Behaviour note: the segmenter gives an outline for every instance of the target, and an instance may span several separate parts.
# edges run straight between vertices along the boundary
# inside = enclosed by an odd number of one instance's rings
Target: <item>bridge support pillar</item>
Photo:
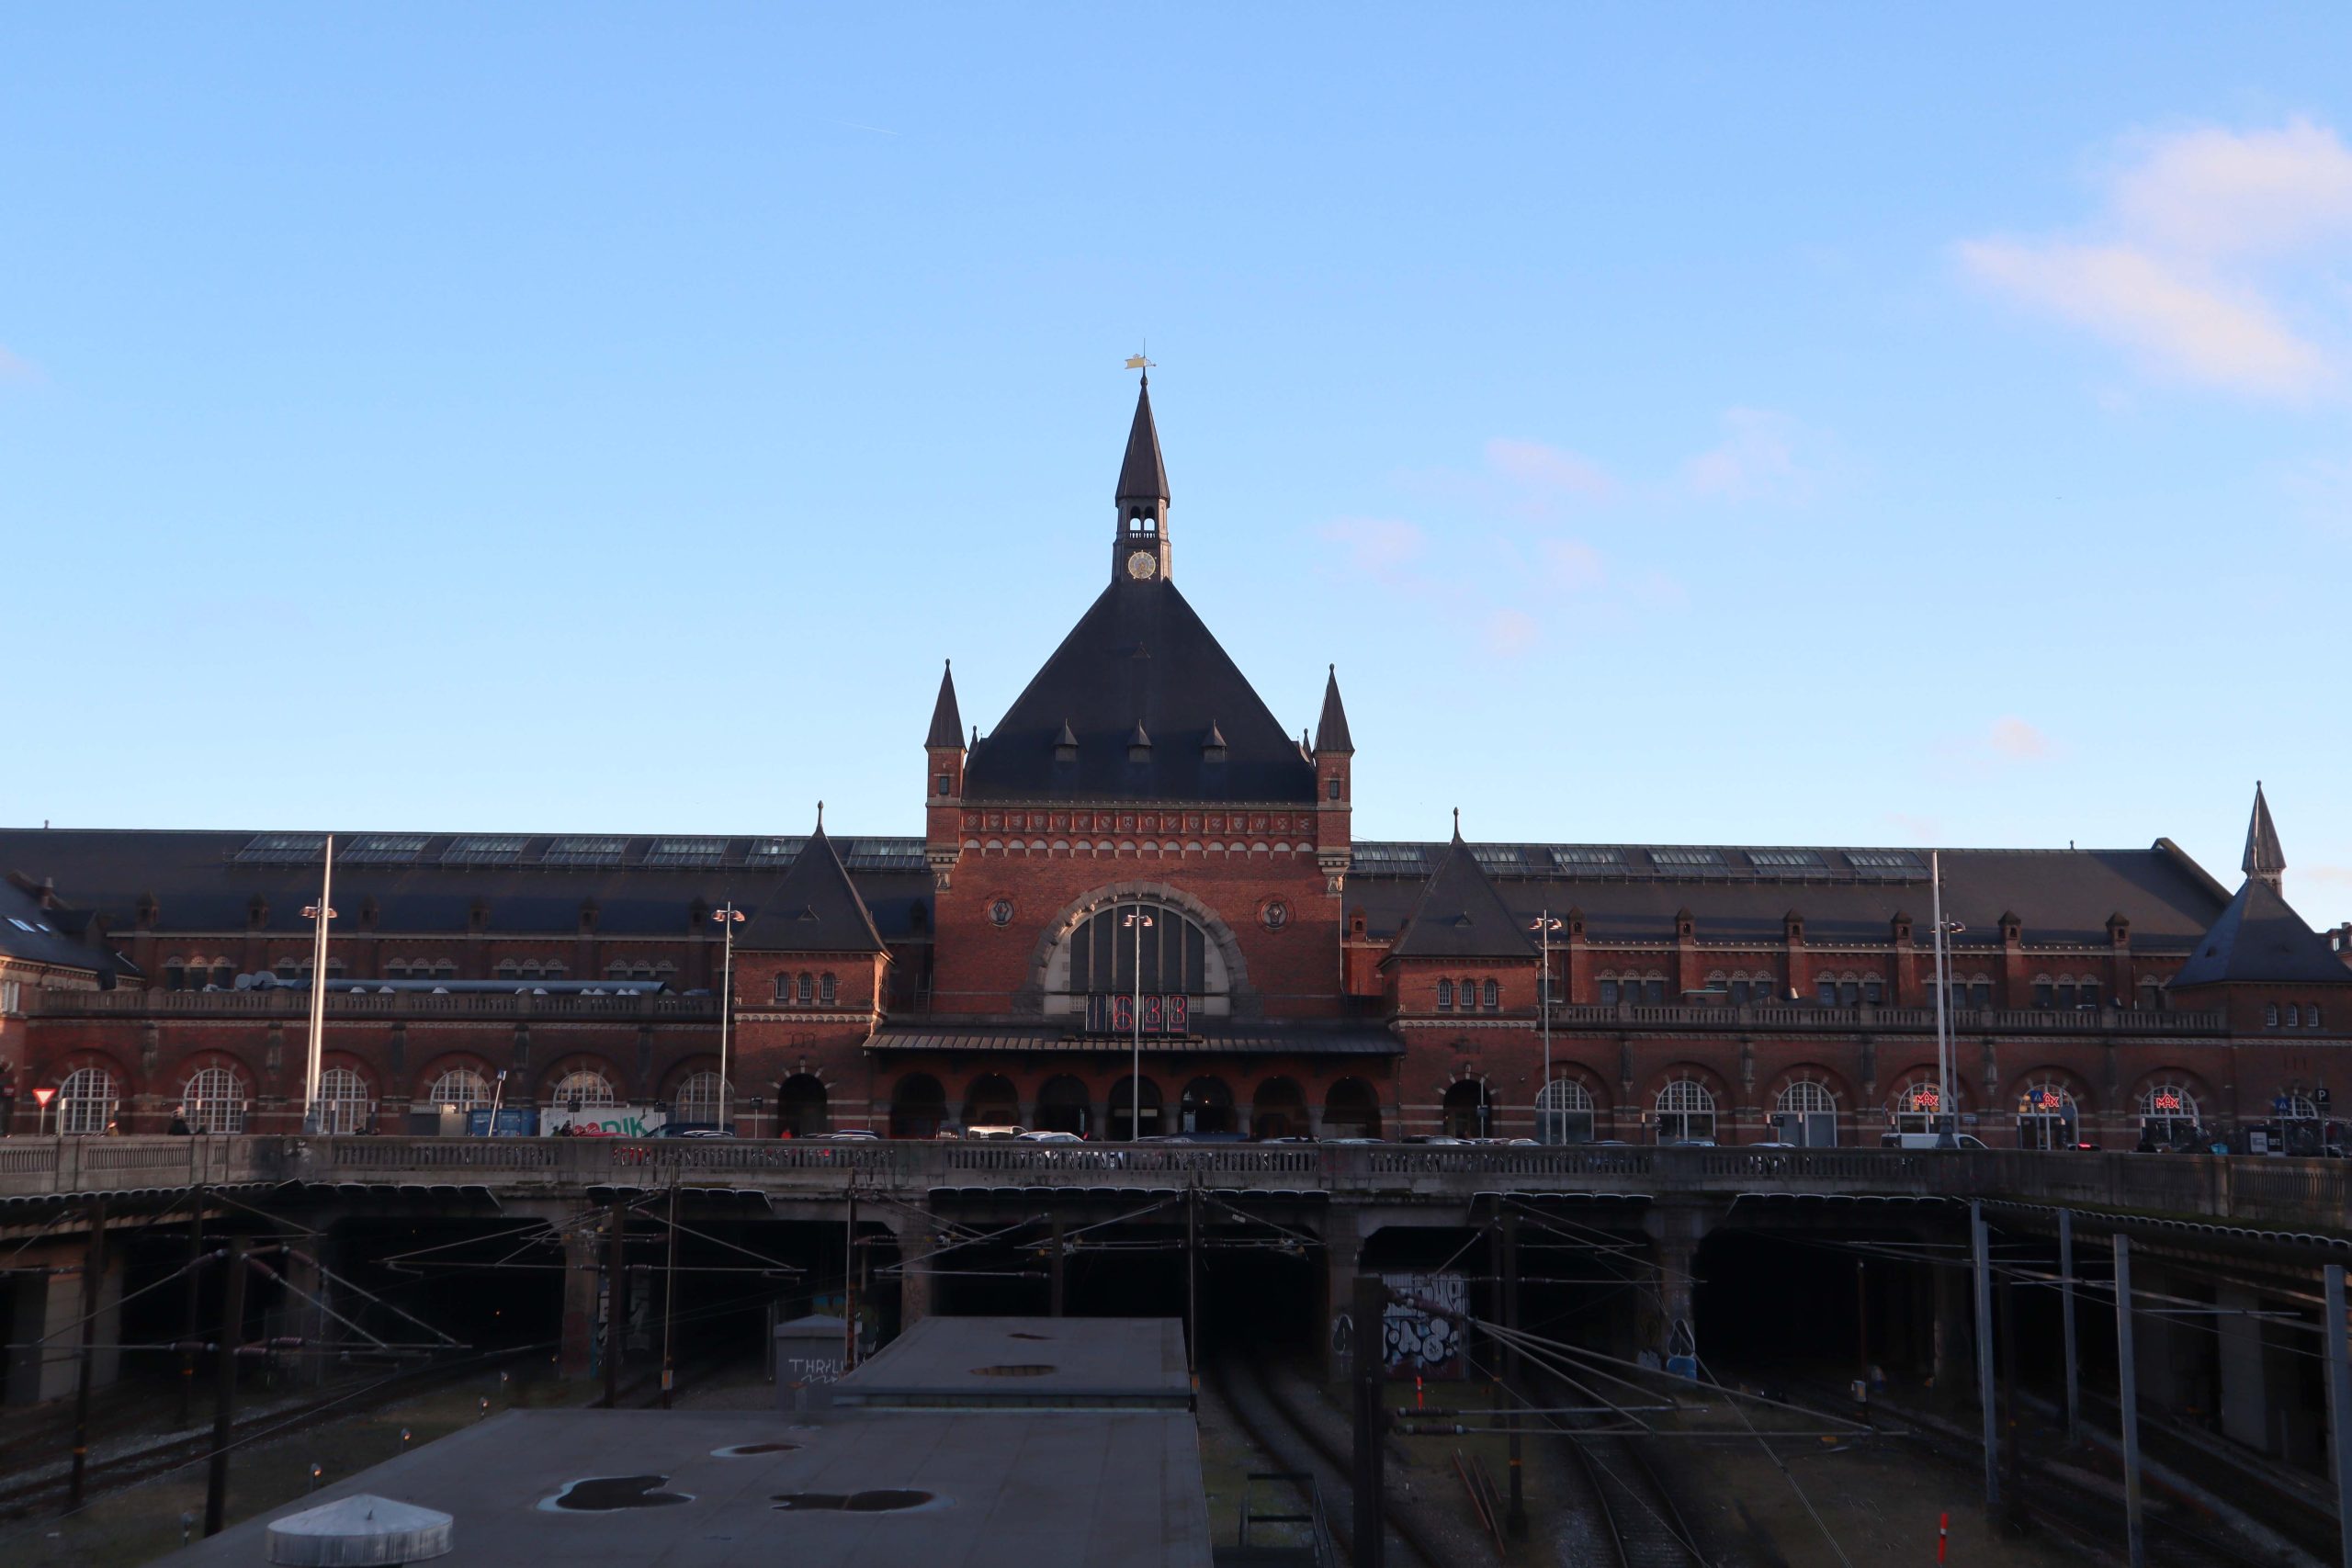
[[[0,1289],[0,1304],[9,1308],[0,1320],[7,1343],[24,1348],[0,1352],[0,1393],[7,1404],[23,1404],[66,1397],[75,1390],[82,1351],[83,1247],[77,1243],[41,1249],[31,1265],[20,1260],[13,1291]],[[100,1281],[92,1359],[92,1386],[103,1388],[115,1381],[119,1373],[122,1275],[119,1263],[109,1255]]]
[[[1640,1347],[1662,1358],[1697,1353],[1693,1296],[1696,1252],[1717,1215],[1713,1209],[1687,1203],[1662,1203],[1653,1206],[1644,1225],[1652,1239],[1657,1291],[1655,1301],[1645,1304],[1641,1314]]]
[[[2256,1451],[2275,1452],[2270,1426],[2261,1320],[2252,1315],[2261,1306],[2257,1292],[2242,1285],[2222,1284],[2217,1291],[2218,1365],[2222,1427],[2226,1437]]]
[[[892,1222],[899,1250],[899,1313],[898,1332],[901,1334],[933,1313],[934,1279],[927,1265],[933,1243],[934,1222],[926,1209],[899,1216]]]
[[[1972,1274],[1959,1260],[1930,1268],[1932,1300],[1930,1375],[1934,1404],[1949,1411],[1970,1402],[1973,1341],[1970,1326]]]
[[[560,1374],[566,1379],[589,1377],[593,1370],[601,1280],[597,1267],[597,1231],[586,1223],[584,1213],[563,1233],[564,1267],[562,1313],[559,1362]]]
[[[1326,1381],[1339,1384],[1352,1376],[1354,1346],[1361,1343],[1379,1354],[1381,1325],[1356,1325],[1351,1314],[1354,1282],[1359,1271],[1363,1239],[1361,1226],[1354,1218],[1333,1213],[1326,1227],[1324,1247],[1325,1261],[1321,1319],[1325,1331]]]

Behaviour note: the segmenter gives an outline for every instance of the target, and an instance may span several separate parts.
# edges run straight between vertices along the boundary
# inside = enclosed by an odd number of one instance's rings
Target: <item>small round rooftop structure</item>
[[[453,1519],[447,1514],[368,1494],[360,1494],[300,1511],[272,1522],[266,1531],[268,1562],[292,1568],[340,1568],[344,1565],[390,1565],[422,1562],[444,1556],[453,1549]]]

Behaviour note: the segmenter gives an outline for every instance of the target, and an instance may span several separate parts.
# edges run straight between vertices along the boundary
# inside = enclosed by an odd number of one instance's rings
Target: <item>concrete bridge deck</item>
[[[1190,1186],[1362,1203],[1466,1203],[1487,1192],[1720,1200],[1746,1196],[2008,1201],[2145,1213],[2336,1236],[2352,1236],[2352,1161],[2116,1153],[1643,1147],[1283,1145],[1085,1146],[923,1142],[269,1137],[12,1138],[0,1142],[0,1201],[181,1190],[198,1183],[473,1189],[502,1200],[582,1197],[590,1190],[662,1185],[721,1186],[784,1200],[838,1197],[848,1185],[910,1197],[1027,1190],[1149,1190]]]

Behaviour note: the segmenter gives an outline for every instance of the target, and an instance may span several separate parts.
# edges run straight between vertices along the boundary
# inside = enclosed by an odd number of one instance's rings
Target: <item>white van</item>
[[[1934,1150],[1939,1147],[1940,1134],[1933,1133],[1888,1133],[1882,1135],[1881,1147],[1908,1150]],[[1956,1135],[1957,1147],[1962,1150],[1984,1151],[1989,1146],[1975,1136],[1962,1133]]]

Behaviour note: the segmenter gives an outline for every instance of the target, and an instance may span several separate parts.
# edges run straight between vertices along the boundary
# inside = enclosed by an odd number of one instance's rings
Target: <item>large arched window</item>
[[[1104,906],[1084,919],[1066,941],[1067,979],[1048,987],[1077,995],[1179,994],[1196,998],[1224,990],[1223,963],[1207,931],[1187,913],[1161,902],[1129,901]],[[1061,980],[1057,972],[1048,981]]]
[[[234,1070],[218,1066],[199,1070],[187,1080],[182,1091],[187,1122],[195,1133],[234,1134],[243,1132],[244,1121],[244,1087]]]
[[[1805,1146],[1827,1146],[1836,1145],[1838,1111],[1835,1097],[1826,1086],[1817,1081],[1801,1079],[1789,1084],[1777,1098],[1773,1119],[1781,1140]]]
[[[1574,1079],[1557,1078],[1545,1085],[1536,1098],[1536,1141],[1548,1145],[1589,1143],[1594,1138],[1595,1109],[1593,1099],[1583,1084]]]
[[[1035,1125],[1041,1130],[1070,1133],[1084,1136],[1093,1132],[1092,1104],[1089,1089],[1081,1079],[1066,1074],[1048,1078],[1039,1089],[1035,1115]]]
[[[999,1074],[985,1074],[973,1081],[967,1091],[964,1114],[965,1127],[1016,1125],[1020,1121],[1020,1108],[1017,1091],[1010,1079]]]
[[[2078,1118],[2075,1101],[2064,1086],[2052,1079],[2043,1078],[2030,1083],[2019,1095],[2017,1110],[2019,1148],[2030,1149],[2056,1149],[2067,1147],[2075,1141]]]
[[[375,1106],[365,1080],[354,1070],[345,1067],[333,1067],[322,1073],[319,1103],[320,1131],[328,1134],[349,1134],[363,1131],[369,1124]]]
[[[84,1067],[65,1077],[57,1094],[56,1128],[62,1134],[72,1135],[103,1134],[114,1117],[119,1093],[113,1076],[103,1068]]]
[[[1938,1112],[1940,1107],[1940,1090],[1936,1078],[1917,1076],[1902,1085],[1891,1100],[1889,1109],[1894,1129],[1899,1133],[1930,1133],[1938,1131]]]
[[[582,1069],[568,1073],[559,1079],[550,1094],[550,1103],[557,1108],[573,1109],[612,1106],[617,1102],[612,1085],[601,1073],[593,1070]]]
[[[1307,1129],[1304,1095],[1296,1081],[1287,1077],[1276,1077],[1262,1081],[1253,1097],[1250,1134],[1259,1139],[1272,1139],[1304,1134]]]
[[[2175,1147],[2194,1142],[2200,1123],[2199,1103],[2186,1084],[2168,1079],[2153,1084],[2140,1100],[2140,1109],[2143,1135],[2159,1147]]]
[[[435,1078],[424,1098],[427,1104],[437,1106],[452,1106],[461,1109],[491,1104],[492,1098],[490,1086],[481,1074],[469,1068],[459,1067],[446,1070]]]
[[[1715,1098],[1703,1083],[1689,1078],[1677,1078],[1667,1083],[1657,1093],[1655,1102],[1659,1144],[1713,1140],[1717,1115]]]
[[[673,1122],[696,1127],[719,1128],[725,1122],[720,1077],[717,1072],[705,1070],[693,1073],[681,1082],[673,1099],[671,1118]]]
[[[1185,1133],[1231,1133],[1236,1131],[1232,1091],[1221,1078],[1204,1077],[1192,1080],[1183,1089],[1180,1102],[1180,1118],[1178,1131]]]

